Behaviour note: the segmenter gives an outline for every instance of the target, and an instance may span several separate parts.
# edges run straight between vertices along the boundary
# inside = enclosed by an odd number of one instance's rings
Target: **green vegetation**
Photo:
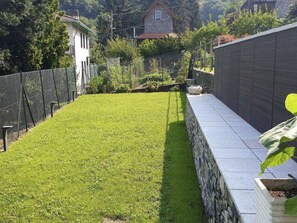
[[[291,159],[294,155],[296,150],[295,146],[290,142],[296,141],[297,137],[297,94],[290,93],[287,97],[285,101],[285,107],[294,117],[286,121],[281,123],[270,130],[264,133],[260,137],[260,142],[268,149],[268,153],[266,158],[260,165],[261,170],[260,175],[263,174],[266,168],[278,166],[286,162]],[[297,215],[297,210],[296,206],[297,200],[297,194],[293,197],[288,199],[285,204],[285,213],[292,215]]]
[[[210,21],[215,21],[217,20],[225,14],[240,10],[240,8],[244,2],[244,0],[203,0],[201,1],[202,9],[201,7],[202,15],[202,20],[204,24],[206,24]]]
[[[272,13],[264,12],[264,13],[260,11],[256,13],[248,12],[245,11],[240,13],[239,17],[235,19],[235,20],[230,26],[230,33],[238,37],[240,37],[247,34],[250,35],[255,34],[259,32],[265,31],[280,26],[281,23],[276,13]]]
[[[0,17],[0,40],[1,44],[0,49],[0,74],[6,74],[10,72],[23,71],[52,68],[64,66],[68,66],[71,60],[63,55],[68,48],[68,36],[65,25],[61,23],[56,15],[58,12],[58,1],[56,0],[33,1],[27,0],[8,0],[0,3],[1,8]]]
[[[105,49],[105,55],[110,58],[113,58],[120,57],[122,63],[123,62],[129,62],[136,58],[140,56],[136,44],[137,43],[133,40],[129,40],[125,38],[118,37],[108,40]]]
[[[176,222],[183,223],[206,222],[202,215],[202,204],[200,200],[198,183],[184,120],[185,104],[185,95],[177,92],[170,93],[95,95],[83,96],[56,114],[54,118],[40,124],[21,139],[10,147],[9,151],[0,155],[1,174],[0,179],[1,188],[0,193],[0,203],[1,209],[0,222],[102,222],[104,218],[133,222]]]

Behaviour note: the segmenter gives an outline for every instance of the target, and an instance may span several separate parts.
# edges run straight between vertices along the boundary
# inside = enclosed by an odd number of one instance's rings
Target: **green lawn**
[[[54,118],[43,122],[17,142],[13,144],[8,152],[0,154],[0,222],[114,222],[156,222],[176,222],[181,223],[204,222],[201,199],[184,120],[185,104],[185,94],[173,92],[167,93],[107,95],[95,95],[83,96],[57,113]]]

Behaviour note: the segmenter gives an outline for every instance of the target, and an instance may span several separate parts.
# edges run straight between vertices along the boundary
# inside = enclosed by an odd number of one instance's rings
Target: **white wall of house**
[[[84,30],[86,29],[81,28],[77,25],[72,24],[74,23],[68,23],[67,21],[66,25],[69,36],[69,45],[70,50],[65,53],[72,55],[74,64],[76,67],[77,80],[78,92],[79,94],[83,93],[81,88],[88,82],[89,78],[90,53],[89,40],[90,38],[87,31]]]

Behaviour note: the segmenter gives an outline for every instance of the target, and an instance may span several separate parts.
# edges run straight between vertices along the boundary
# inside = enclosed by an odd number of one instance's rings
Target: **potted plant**
[[[293,176],[289,174],[290,178],[282,179],[262,179],[256,178],[256,222],[279,222],[283,223],[292,222],[297,222],[297,180]],[[260,136],[260,142],[269,150],[266,158],[260,165],[261,170],[260,175],[263,174],[266,168],[280,165],[286,162],[294,156],[295,152],[295,148],[291,142],[297,140],[297,94],[289,94],[285,101],[285,108],[294,115],[294,117],[278,125]]]

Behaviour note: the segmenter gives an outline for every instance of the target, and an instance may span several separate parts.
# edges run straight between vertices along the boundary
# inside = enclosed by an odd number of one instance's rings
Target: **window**
[[[84,34],[80,33],[81,47],[82,49],[83,47],[83,35]]]
[[[155,20],[160,20],[161,18],[161,11],[157,10],[156,12],[155,10]]]
[[[86,49],[90,48],[89,47],[88,36],[86,36]]]

